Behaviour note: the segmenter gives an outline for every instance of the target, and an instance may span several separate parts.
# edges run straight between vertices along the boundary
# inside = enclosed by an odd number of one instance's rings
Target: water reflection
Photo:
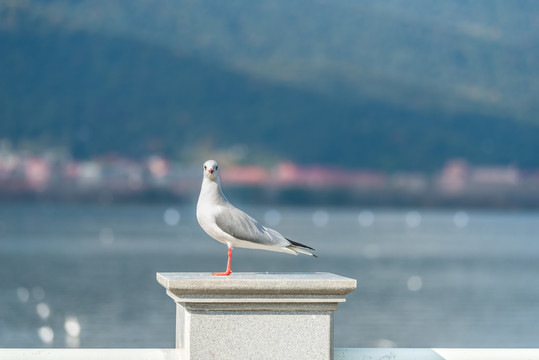
[[[418,227],[421,223],[422,221],[422,217],[420,213],[416,211],[411,211],[407,213],[405,217],[405,221],[408,227],[410,228],[414,228]]]
[[[457,228],[462,228],[467,226],[469,222],[469,216],[467,212],[463,211],[459,211],[455,213],[453,219],[454,223]]]
[[[73,316],[67,316],[64,323],[64,327],[66,334],[65,340],[66,342],[66,346],[72,348],[76,348],[80,347],[80,340],[81,326],[79,321],[77,317]]]
[[[65,318],[64,327],[67,334],[68,335],[72,337],[79,337],[80,335],[81,330],[81,326],[76,316],[69,316]]]
[[[407,287],[409,291],[415,292],[421,290],[423,286],[423,281],[421,277],[416,275],[412,276],[410,276],[407,281]]]
[[[44,303],[41,302],[36,305],[36,311],[39,317],[45,320],[49,318],[51,312],[48,304]]]
[[[374,213],[369,210],[364,210],[359,213],[358,217],[358,221],[361,227],[362,227],[366,228],[371,226],[374,222],[375,218]]]
[[[29,300],[30,294],[29,290],[23,287],[18,287],[17,290],[17,295],[18,299],[22,302],[26,302]]]
[[[38,335],[42,342],[46,344],[50,344],[53,342],[54,338],[54,332],[51,327],[47,326],[43,326],[38,329]]]
[[[329,221],[329,215],[327,211],[323,210],[318,210],[314,212],[312,216],[312,220],[313,224],[317,227],[326,227]]]
[[[80,346],[80,337],[73,337],[66,334],[65,340],[66,346],[66,347],[71,348],[79,348]]]
[[[169,226],[174,226],[178,224],[180,222],[181,216],[180,212],[177,209],[173,208],[169,208],[165,210],[163,217],[164,222]]]
[[[396,348],[397,346],[395,342],[391,340],[387,339],[379,339],[376,344],[376,347],[379,348]]]
[[[273,209],[267,210],[264,215],[264,223],[271,227],[278,226],[281,222],[281,218],[282,218],[281,214],[278,210]]]

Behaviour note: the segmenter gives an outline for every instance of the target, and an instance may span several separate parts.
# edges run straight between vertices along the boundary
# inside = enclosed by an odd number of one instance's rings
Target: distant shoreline
[[[470,193],[461,194],[452,196],[435,191],[428,191],[416,193],[393,191],[368,191],[360,192],[347,189],[315,189],[283,188],[279,189],[253,186],[247,187],[234,187],[228,186],[226,194],[233,203],[272,206],[298,206],[375,207],[386,207],[403,208],[407,207],[426,208],[473,208],[496,209],[539,209],[539,193],[530,194],[525,192],[505,191]],[[188,204],[196,202],[198,192],[187,194],[173,192],[166,189],[148,189],[130,193],[115,192],[107,190],[68,194],[59,192],[23,192],[15,193],[0,192],[0,203],[39,203],[43,202],[85,204]]]

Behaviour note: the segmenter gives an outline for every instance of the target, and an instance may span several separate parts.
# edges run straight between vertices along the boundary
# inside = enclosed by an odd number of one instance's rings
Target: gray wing
[[[215,218],[216,224],[220,229],[238,239],[260,244],[267,245],[287,246],[291,244],[279,233],[271,229],[267,229],[257,221],[242,211],[230,205],[224,207]]]

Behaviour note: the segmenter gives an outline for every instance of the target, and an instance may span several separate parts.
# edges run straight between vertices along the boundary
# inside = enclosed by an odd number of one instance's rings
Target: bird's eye
[[[207,168],[204,164],[204,170],[208,169]]]
[[[218,167],[217,165],[215,169],[216,169],[217,171]]]

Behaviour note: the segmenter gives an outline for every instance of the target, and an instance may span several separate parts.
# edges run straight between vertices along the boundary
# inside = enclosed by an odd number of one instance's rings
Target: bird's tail
[[[316,251],[315,250],[315,249],[311,247],[292,240],[285,238],[292,244],[286,247],[298,253],[301,253],[307,255],[313,256],[313,257],[317,258],[319,257],[308,250]]]

